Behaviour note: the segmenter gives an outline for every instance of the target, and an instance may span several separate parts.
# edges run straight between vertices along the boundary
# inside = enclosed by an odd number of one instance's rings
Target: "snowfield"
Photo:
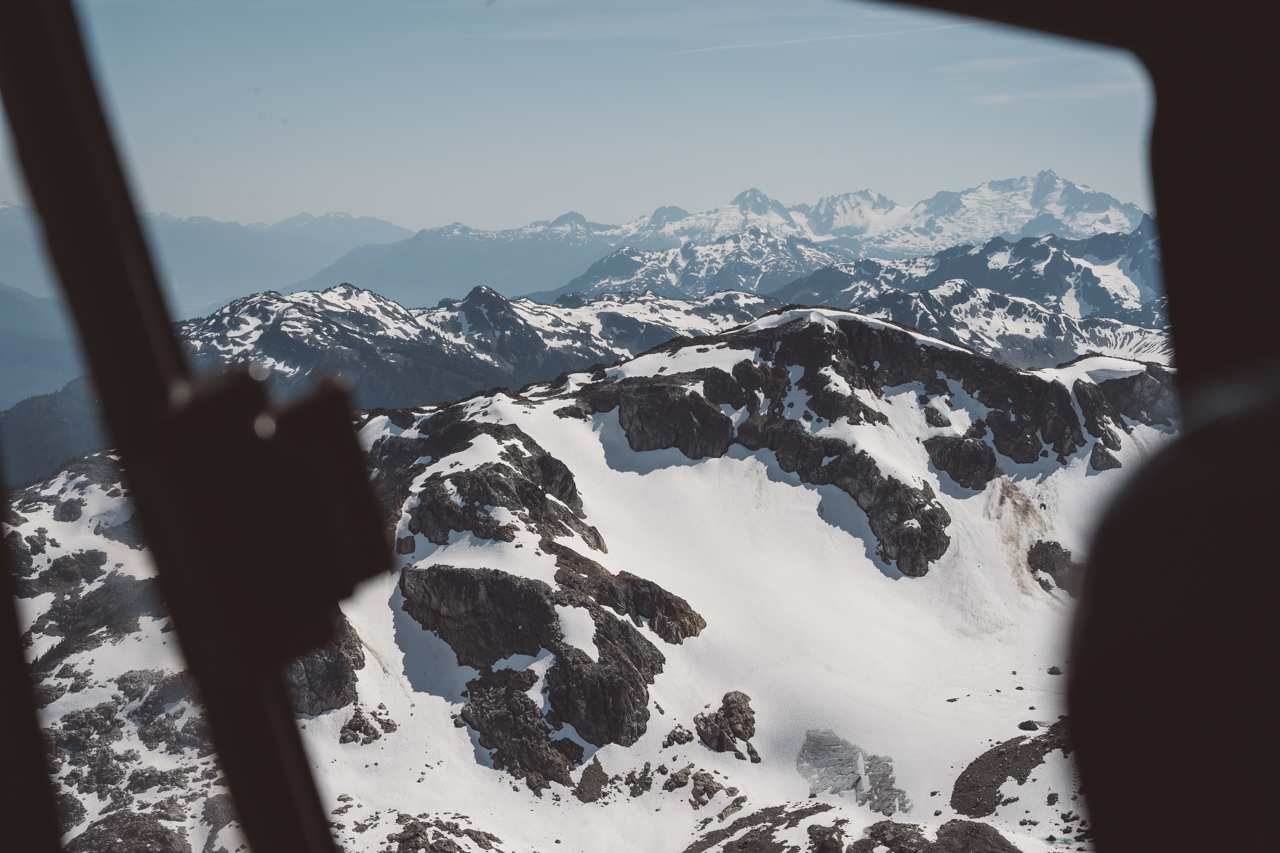
[[[1157,363],[1089,356],[1056,369],[1024,371],[947,342],[837,308],[771,313],[747,326],[672,341],[617,365],[449,405],[368,412],[356,424],[398,553],[396,572],[367,582],[341,608],[356,640],[332,647],[330,674],[305,688],[323,710],[297,715],[338,843],[347,851],[709,851],[752,839],[778,850],[902,850],[885,821],[918,827],[926,845],[964,832],[998,850],[1089,849],[1086,809],[1064,748],[1066,642],[1077,572],[1102,509],[1128,475],[1173,435],[1172,374]],[[153,822],[199,851],[237,850],[241,841],[193,698],[175,677],[184,666],[153,590],[147,551],[130,535],[128,502],[108,457],[99,453],[18,494],[5,528],[25,585],[22,612],[42,690],[69,843],[128,819]],[[376,314],[389,333],[448,323],[386,308]]]

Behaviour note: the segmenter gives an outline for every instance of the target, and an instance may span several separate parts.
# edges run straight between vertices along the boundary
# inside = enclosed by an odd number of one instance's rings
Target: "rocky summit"
[[[365,410],[355,423],[398,563],[343,604],[334,639],[287,668],[296,713],[338,844],[346,851],[885,851],[1031,851],[1090,848],[1088,817],[1075,772],[1064,699],[1065,635],[1090,529],[1107,500],[1176,430],[1172,371],[1158,363],[1090,354],[1053,367],[1023,370],[952,342],[848,310],[785,308],[700,337],[680,336],[624,360],[446,404]],[[100,451],[14,493],[3,535],[17,566],[22,621],[67,843],[75,850],[237,851],[243,843],[195,689],[188,678],[113,456]],[[464,331],[511,319],[450,306]]]

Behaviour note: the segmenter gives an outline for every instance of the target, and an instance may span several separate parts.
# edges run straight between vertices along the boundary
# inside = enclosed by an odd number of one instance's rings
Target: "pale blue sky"
[[[868,187],[907,204],[934,193],[1045,169],[1150,209],[1145,147],[1153,99],[1139,63],[1123,53],[900,6],[836,0],[431,0],[424,2],[82,0],[80,7],[141,206],[146,210],[248,222],[339,210],[421,228],[457,221],[484,228],[513,227],[575,209],[595,221],[619,223],[671,203],[693,211],[713,207],[752,185],[790,205]],[[4,139],[0,199],[22,201]]]

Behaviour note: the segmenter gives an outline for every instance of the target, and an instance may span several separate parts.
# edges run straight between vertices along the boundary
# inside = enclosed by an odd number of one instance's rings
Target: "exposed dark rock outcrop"
[[[66,846],[67,853],[191,853],[191,847],[180,827],[167,826],[151,815],[129,811],[117,811],[91,825]]]
[[[79,588],[82,583],[91,583],[103,575],[108,556],[101,550],[91,549],[57,557],[33,578],[21,577],[15,583],[19,597],[27,598],[47,592],[63,593],[73,592],[73,599],[62,598],[63,613],[51,619],[64,618],[68,600],[79,600]],[[15,552],[27,558],[19,562],[21,572],[24,568],[28,575],[32,572],[29,546],[16,537],[16,531],[12,531]],[[48,621],[37,630],[48,631]],[[58,629],[54,627],[50,633],[56,633]]]
[[[588,803],[598,801],[604,794],[605,788],[609,781],[609,777],[604,771],[598,758],[593,758],[584,769],[579,782],[574,790],[574,796],[581,801]]]
[[[405,599],[404,610],[426,629],[435,632],[454,650],[460,665],[485,669],[514,654],[535,655],[543,648],[559,644],[560,632],[551,588],[541,582],[490,569],[467,569],[436,565],[429,568],[409,567],[402,574],[400,587]]]
[[[888,853],[1018,853],[1018,849],[991,826],[978,822],[962,820],[950,820],[937,830],[936,842],[925,839],[921,826],[885,821],[874,824],[865,831],[865,837],[848,846],[847,853],[870,853],[887,848]]]
[[[1099,386],[1078,378],[1073,385],[1073,392],[1084,416],[1084,426],[1088,434],[1098,439],[1108,449],[1113,451],[1121,449],[1121,440],[1115,428],[1128,432],[1132,429],[1114,408]]]
[[[949,803],[956,812],[969,817],[984,817],[994,814],[1001,803],[1000,787],[1009,779],[1014,779],[1020,785],[1026,782],[1033,770],[1054,750],[1060,749],[1066,758],[1072,750],[1067,719],[1063,718],[1051,726],[1045,733],[1035,737],[1020,736],[1003,742],[985,752],[966,767],[956,779]]]
[[[393,853],[463,853],[464,849],[451,839],[468,839],[483,851],[495,850],[502,840],[493,834],[460,825],[455,821],[448,821],[437,818],[428,821],[428,815],[420,815],[415,819],[400,813],[396,821],[403,828],[386,836],[386,840],[396,845]]]
[[[341,727],[339,735],[339,743],[358,743],[366,746],[382,737],[382,731],[363,712],[361,708],[356,707],[351,717]]]
[[[707,401],[701,394],[668,384],[653,382],[635,386],[619,397],[619,421],[627,436],[631,449],[638,452],[675,447],[690,459],[723,456],[735,437],[732,421],[716,406]]]
[[[543,719],[541,708],[526,695],[538,679],[531,670],[518,671],[502,669],[486,671],[468,683],[469,700],[460,717],[479,733],[480,746],[492,751],[494,766],[524,780],[533,791],[540,791],[553,781],[571,787],[570,771],[582,758],[582,748],[567,739],[550,739],[552,730]]]
[[[708,832],[685,848],[683,853],[705,853],[733,838],[733,850],[743,853],[785,853],[796,849],[792,845],[777,838],[777,832],[794,829],[807,819],[831,810],[834,806],[824,803],[814,803],[796,807],[778,806],[769,807],[737,819],[731,824]]]
[[[199,703],[194,682],[187,673],[168,673],[157,670],[130,670],[114,680],[124,697],[126,714],[138,727],[138,736],[149,751],[164,746],[167,753],[179,755],[184,748],[195,749],[200,757],[212,753],[213,749],[202,715],[186,716],[184,707],[167,709],[185,700],[197,708]]]
[[[99,586],[82,595],[80,583],[73,587],[67,593],[59,592],[51,606],[33,625],[28,634],[41,633],[64,638],[34,663],[35,672],[41,674],[50,672],[68,656],[95,648],[105,642],[140,630],[139,617],[146,614],[161,619],[166,613],[156,580],[149,578],[141,580],[119,572],[110,572]],[[85,564],[77,564],[73,571],[84,572]]]
[[[563,587],[576,590],[620,614],[629,616],[638,627],[648,620],[650,628],[668,643],[681,644],[686,637],[697,636],[706,625],[705,621],[684,599],[669,592],[655,583],[627,572],[615,575],[598,563],[583,556],[569,548],[549,540],[543,540],[539,547],[556,557],[555,581]]]
[[[1057,542],[1041,540],[1031,546],[1027,554],[1028,565],[1034,571],[1043,572],[1052,577],[1057,586],[1066,591],[1073,597],[1077,596],[1084,566],[1072,560],[1072,553],[1064,548]]]
[[[410,485],[426,467],[424,460],[435,462],[469,448],[478,437],[485,434],[503,446],[499,461],[455,471],[438,471],[430,475],[417,491],[418,505],[409,511],[408,532],[422,535],[435,544],[446,544],[450,531],[470,532],[480,538],[513,541],[516,529],[512,522],[498,522],[488,508],[503,507],[515,515],[522,525],[544,538],[552,539],[576,534],[596,550],[607,550],[598,530],[587,524],[573,474],[563,462],[548,453],[514,424],[483,423],[467,418],[465,407],[455,406],[417,421],[418,439],[387,435],[373,444],[368,455],[368,466],[378,472],[373,482],[383,490],[383,510],[389,541],[398,525],[401,509],[410,496]]]
[[[934,436],[926,439],[923,443],[935,467],[944,472],[960,486],[980,491],[999,474],[995,453],[987,443],[978,439],[949,436]]]
[[[481,676],[468,683],[469,700],[460,718],[480,732],[482,746],[496,750],[495,760],[537,789],[552,780],[568,785],[568,772],[582,758],[582,749],[566,739],[550,740],[550,733],[568,722],[589,743],[631,745],[645,732],[649,715],[647,689],[666,662],[661,653],[628,622],[619,619],[573,588],[554,591],[542,582],[488,569],[465,569],[439,565],[428,568],[406,567],[401,582],[405,610],[425,628],[438,634],[455,651],[459,664],[481,669]],[[491,670],[500,661],[517,654],[536,656],[544,649],[555,655],[555,663],[547,670],[544,690],[552,711],[544,719],[542,709],[524,695],[538,680],[533,671]],[[564,642],[555,606],[581,607],[589,612],[596,628],[593,639],[598,659]]]
[[[1090,467],[1097,472],[1121,468],[1123,464],[1107,449],[1102,441],[1098,441],[1093,447],[1090,458]]]
[[[731,374],[713,368],[663,377],[601,378],[577,390],[571,407],[585,415],[616,410],[632,449],[646,450],[675,447],[691,458],[722,455],[732,443],[774,452],[782,470],[797,473],[803,482],[841,487],[866,514],[884,559],[908,575],[922,576],[951,542],[945,531],[951,520],[926,483],[911,485],[883,475],[871,456],[837,439],[816,437],[806,423],[788,416],[787,399],[792,392],[791,368],[803,369],[794,386],[808,395],[807,423],[845,418],[851,423],[882,423],[886,418],[854,396],[834,390],[832,376],[849,387],[882,394],[885,386],[920,380],[930,393],[941,394],[950,390],[937,374],[960,375],[967,391],[995,371],[1009,393],[999,402],[1015,414],[1003,420],[996,446],[1024,456],[1037,429],[1061,452],[1074,452],[1080,428],[1066,391],[974,354],[918,346],[908,333],[890,329],[874,329],[856,321],[841,321],[837,330],[798,320],[777,327],[698,340],[710,346],[723,343],[743,348],[757,347],[762,361],[742,361]],[[746,408],[746,416],[735,431],[719,405]],[[888,367],[905,354],[912,356],[902,372]],[[688,341],[673,341],[657,349],[677,350]],[[1034,449],[1038,459],[1041,446],[1037,438]],[[701,394],[690,387],[701,383]]]
[[[682,745],[693,742],[694,734],[686,729],[678,723],[668,734],[664,739],[662,746],[663,749],[669,748],[675,745]]]
[[[1171,426],[1179,416],[1174,372],[1157,364],[1146,364],[1146,370],[1128,377],[1109,379],[1098,383],[1098,387],[1113,407],[1127,418],[1152,426]]]
[[[209,797],[202,806],[200,823],[209,826],[208,834],[202,853],[214,853],[214,847],[218,835],[222,829],[235,820],[234,804],[229,793],[222,793]]]
[[[701,741],[712,750],[718,752],[732,752],[740,761],[746,759],[736,742],[742,740],[752,763],[760,763],[760,758],[750,741],[755,735],[755,714],[750,705],[750,697],[739,691],[732,691],[725,694],[718,709],[710,714],[699,713],[694,718],[694,725]]]
[[[348,706],[357,700],[356,671],[364,667],[365,659],[359,638],[345,616],[339,610],[335,619],[335,638],[311,652],[293,660],[285,667],[285,679],[291,695],[294,712],[313,715]]]
[[[64,834],[84,821],[87,816],[87,811],[81,802],[74,794],[65,791],[58,794],[55,801],[55,807],[60,832]]]

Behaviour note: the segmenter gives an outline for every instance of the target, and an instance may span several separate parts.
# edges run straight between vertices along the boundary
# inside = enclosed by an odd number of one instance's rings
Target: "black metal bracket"
[[[190,672],[197,683],[242,828],[257,853],[330,853],[335,850],[281,674],[284,663],[331,637],[333,609],[360,581],[392,566],[355,433],[347,395],[337,383],[323,383],[312,395],[281,410],[271,406],[264,384],[247,370],[193,380],[170,322],[98,97],[69,0],[12,0],[0,4],[0,86],[29,189],[43,222],[44,235],[78,326],[102,403],[107,427],[120,458]],[[43,830],[56,848],[56,825]]]

